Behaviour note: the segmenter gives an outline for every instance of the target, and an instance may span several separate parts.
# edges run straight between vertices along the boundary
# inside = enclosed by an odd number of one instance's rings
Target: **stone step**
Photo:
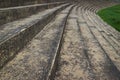
[[[103,8],[113,5],[118,4],[110,1],[96,0],[79,0],[77,3],[73,2],[74,5],[70,5],[70,0],[68,4],[64,3],[65,2],[58,4],[54,9],[52,5],[51,6],[52,9],[43,10],[34,14],[30,13],[29,17],[8,23],[0,27],[0,63],[2,68],[0,70],[0,80],[120,80],[120,52],[119,54],[120,46],[119,39],[120,37],[118,36],[120,33],[118,32],[99,18],[96,14],[97,11]],[[30,6],[34,7],[34,5]],[[6,62],[9,61],[9,63]]]
[[[69,5],[70,4],[66,4],[59,6],[55,8],[46,10],[42,12],[40,12],[27,18],[12,22],[4,25],[3,27],[4,28],[0,30],[0,67],[1,67],[7,62],[14,57],[17,53],[19,51],[33,38],[36,34],[42,30],[47,23],[51,21],[52,17],[53,19],[57,13]]]
[[[94,77],[92,75],[94,74],[90,71],[89,67],[90,67],[89,61],[86,55],[86,49],[85,51],[84,40],[83,42],[82,37],[79,29],[78,22],[77,20],[78,16],[76,16],[76,6],[72,11],[69,17],[68,18],[63,39],[62,48],[61,46],[60,56],[58,64],[58,68],[56,74],[55,80],[89,80],[86,78],[90,78]],[[92,80],[94,79],[90,79]]]
[[[98,15],[94,14],[93,13],[93,17],[97,18],[97,19],[101,24],[103,27],[105,32],[112,36],[116,39],[120,41],[120,32],[119,32],[109,25],[101,19]]]
[[[98,41],[97,40],[91,32],[88,27],[89,27],[87,24],[83,23],[84,24],[80,24],[81,33],[83,37],[84,43],[85,41],[86,50],[86,54],[88,57],[89,62],[90,66],[90,67],[87,68],[92,72],[93,72],[92,77],[89,78],[93,78],[91,79],[94,80],[94,79],[97,80],[101,79],[102,80],[106,79],[107,80],[111,80],[116,79],[114,80],[119,80],[119,70],[117,70],[115,65],[112,64],[112,63],[106,55],[104,51],[100,46]],[[115,71],[111,71],[111,69],[113,70]]]
[[[119,66],[120,64],[119,63],[120,55],[119,57],[119,52],[114,49],[111,45],[108,40],[110,38],[106,36],[108,35],[103,35],[100,30],[100,26],[95,24],[95,22],[93,22],[94,26],[90,26],[86,21],[87,24],[86,25],[88,29],[88,30],[84,30],[85,26],[85,22],[84,24],[84,28],[83,28],[80,30],[84,32],[83,34],[85,35],[85,31],[88,33],[86,35],[88,35],[84,38],[88,38],[86,40],[86,44],[90,44],[88,45],[90,49],[88,49],[88,52],[92,55],[91,57],[90,57],[93,61],[91,61],[94,67],[96,67],[95,73],[97,75],[96,78],[98,79],[115,80],[113,79],[118,80],[119,80],[120,76],[119,78],[120,74],[119,76],[120,73],[119,72],[120,68],[119,70],[120,67]],[[89,15],[84,15],[84,18],[88,21],[89,19],[89,17],[88,19]],[[93,38],[91,41],[90,38],[91,40],[90,36],[90,32],[93,37]],[[92,18],[91,19],[91,20],[96,21],[97,21],[96,19]],[[109,74],[107,73],[112,73],[113,70],[116,72],[113,72],[113,74]],[[111,66],[113,66],[111,70],[110,71]],[[94,52],[89,52],[90,51],[92,50]],[[93,68],[93,72],[94,70],[95,68]],[[102,77],[100,77],[101,74]],[[91,58],[92,57],[93,57],[93,59]],[[109,68],[108,70],[106,69]],[[90,39],[90,43],[89,41]],[[93,43],[93,47],[92,45]],[[118,49],[120,49],[119,47]],[[95,46],[96,45],[98,46]],[[105,69],[107,70],[104,70]],[[99,74],[99,77],[98,75]],[[105,76],[102,76],[103,75]],[[110,76],[107,76],[108,75]]]
[[[56,75],[55,80],[90,80],[88,79],[95,80],[114,80],[119,80],[120,78],[119,73],[120,75],[119,68],[119,61],[113,60],[113,58],[116,58],[117,54],[116,52],[108,43],[100,33],[95,26],[97,25],[93,24],[92,27],[87,21],[89,21],[88,15],[86,15],[86,11],[88,10],[82,10],[82,11],[78,12],[78,16],[75,17],[76,13],[75,9],[74,8],[72,12],[68,18],[63,39],[62,48],[61,46],[60,56],[58,64],[58,70],[56,73]],[[101,42],[99,37],[103,38]],[[104,44],[106,44],[106,48],[105,49]],[[83,14],[81,16],[80,12]],[[94,32],[95,28],[97,30]],[[119,59],[119,54],[118,57],[117,59]],[[84,21],[85,21],[87,22],[82,22]],[[111,54],[113,53],[114,55]],[[78,8],[77,10],[79,10]],[[77,19],[78,17],[78,21]],[[80,20],[81,22],[79,22]],[[98,34],[99,32],[99,36]],[[81,28],[78,28],[79,27]],[[114,50],[111,50],[112,49]],[[108,51],[109,50],[111,51]]]
[[[19,6],[30,5],[39,4],[50,3],[55,2],[57,1],[51,0],[47,1],[49,0],[0,0],[0,8],[12,7]],[[58,3],[58,1],[61,2],[64,0],[57,0]]]
[[[57,15],[54,20],[53,20],[46,26],[45,27],[40,33],[36,35],[28,45],[19,53],[18,54],[16,57],[0,70],[0,79],[3,80],[49,80],[49,79],[53,80],[55,68],[57,63],[55,62],[58,60],[56,60],[59,53],[62,37],[64,32],[64,28],[66,23],[66,20],[69,14],[71,9],[72,9],[73,5],[71,5]]]
[[[119,71],[120,69],[120,54],[119,56],[120,53],[114,49],[112,45],[107,41],[107,38],[106,40],[100,32],[99,32],[97,28],[92,28],[91,31],[92,29],[93,33],[99,42],[101,46],[105,52],[108,57],[109,55],[109,57],[113,63],[117,68]]]
[[[0,8],[0,26],[3,24],[14,21],[15,20],[16,20],[30,16],[33,14],[35,14],[41,11],[55,7],[59,6],[60,5],[65,4],[65,2],[56,2],[52,3],[48,3],[40,4],[30,5],[24,6],[12,7],[4,8]]]
[[[108,41],[106,42],[110,42],[108,43],[112,45],[110,46],[114,46],[112,47],[116,50],[116,54],[117,52],[120,56],[120,51],[119,53],[120,49],[120,45],[119,40],[118,40],[114,38],[112,38],[114,37],[107,33],[109,32],[106,32],[106,29],[104,27],[103,22],[100,22],[98,18],[94,15],[94,19],[91,15],[93,15],[93,13],[89,12],[88,14],[91,19],[91,20],[95,25],[96,27],[104,38]],[[116,32],[117,32],[117,31],[116,30]],[[119,33],[118,32],[118,34],[119,34]]]
[[[97,17],[95,16],[96,14],[94,12],[91,12],[92,11],[86,10],[86,11],[83,9],[81,12],[83,12],[83,16],[85,19],[86,22],[87,22],[88,26],[90,26],[90,27],[95,27],[95,25],[101,34],[111,44],[111,46],[113,46],[113,47],[116,50],[117,54],[120,54],[119,51],[120,50],[120,44],[119,44],[119,40],[116,40],[115,38],[112,38],[111,36],[108,35],[108,32],[106,33],[107,30],[103,28],[104,27],[104,25],[102,25],[104,23],[99,21]],[[94,14],[94,17],[91,16]],[[118,35],[119,33],[116,33]],[[80,12],[80,11],[79,11]],[[80,13],[79,13],[80,14]],[[84,20],[84,19],[83,20]],[[117,31],[116,31],[117,32]]]

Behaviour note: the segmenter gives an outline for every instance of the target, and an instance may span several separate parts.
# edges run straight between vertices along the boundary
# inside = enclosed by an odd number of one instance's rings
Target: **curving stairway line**
[[[2,23],[0,26],[0,80],[120,80],[120,32],[116,31],[116,30],[106,23],[96,14],[100,9],[114,5],[120,4],[112,1],[98,0],[80,0],[76,2],[58,2],[46,4],[47,8],[42,9],[44,4],[40,4],[25,6],[14,7],[8,8],[0,9],[0,12],[9,11],[5,13],[15,13],[12,11],[19,11],[19,8],[22,9],[20,13],[24,12],[24,10],[28,10],[28,13],[31,9],[37,12],[31,12],[27,15],[26,13],[24,18],[22,14],[17,18],[10,21]],[[17,17],[14,15],[9,15],[12,17]],[[52,6],[48,8],[48,5]]]

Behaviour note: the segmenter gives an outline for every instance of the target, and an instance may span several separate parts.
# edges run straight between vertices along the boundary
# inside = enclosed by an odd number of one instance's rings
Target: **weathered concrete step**
[[[32,5],[22,6],[14,7],[4,8],[0,8],[0,26],[3,24],[16,20],[27,17],[38,12],[43,11],[43,10],[52,8],[60,5],[65,4],[65,2],[53,2],[55,3],[51,3],[39,4]]]
[[[57,2],[52,0],[47,1],[49,0],[0,0],[0,8],[12,7],[19,6],[30,5],[39,4],[43,3],[42,4],[46,3]],[[57,0],[57,1],[61,1],[60,2],[64,0]]]
[[[84,7],[83,8],[83,9],[91,11],[96,13],[97,11],[103,8],[108,7],[112,5],[113,5],[120,4],[115,2],[110,1],[104,2],[106,1],[102,1],[102,2],[99,0],[100,1],[96,0],[79,0],[79,4]]]
[[[114,51],[118,54],[120,55],[120,51],[119,53],[120,49],[120,45],[119,40],[117,40],[113,38],[105,32],[106,30],[105,28],[104,30],[104,25],[101,25],[104,23],[100,22],[99,23],[98,17],[97,19],[95,15],[97,15],[92,12],[88,11],[86,11],[87,13],[85,17],[89,18],[87,19],[94,25],[89,25],[88,23],[89,27],[92,27],[97,28],[101,35],[102,36],[103,36],[106,41],[110,43],[109,44],[115,49]],[[91,16],[94,14],[94,17]],[[113,32],[113,34],[114,34],[114,33]]]
[[[86,20],[83,22],[87,22],[87,24],[91,27],[95,27],[95,25],[105,39],[112,45],[110,46],[113,46],[117,53],[120,54],[119,49],[120,51],[120,42],[119,44],[120,40],[119,37],[120,39],[120,33],[114,29],[110,26],[103,24],[106,22],[101,21],[101,20],[95,13],[90,11],[90,9],[89,11],[90,7],[86,7],[89,5],[82,6],[82,9],[80,10],[83,15],[85,19]],[[88,8],[86,10],[83,8]],[[84,20],[84,19],[78,19],[80,20]],[[107,5],[105,6],[109,6],[111,5]],[[116,4],[111,4],[114,5]],[[79,21],[81,22],[83,21]]]
[[[99,19],[96,16],[94,16],[95,17],[95,19],[93,18],[93,20],[96,25],[96,26],[100,32],[101,34],[106,40],[116,50],[116,53],[120,55],[120,52],[119,51],[120,51],[120,43],[119,42],[120,40],[118,38],[115,38],[115,36],[112,36],[112,35],[116,35],[116,37],[119,37],[117,35],[120,35],[120,33],[119,32],[115,31],[116,32],[116,34],[115,33],[113,33],[110,35],[110,33],[109,32],[111,31],[108,32],[107,30],[103,24],[104,24],[103,22],[99,22]],[[108,28],[111,28],[111,26],[108,27]],[[100,28],[100,29],[99,29]],[[109,34],[108,33],[109,33]]]
[[[110,42],[112,41],[110,39],[109,41],[110,37],[109,36],[101,32],[100,30],[102,30],[98,24],[100,22],[98,22],[96,26],[96,24],[97,18],[93,17],[90,19],[94,21],[93,22],[94,26],[91,26],[87,23],[92,32],[98,41],[101,47],[111,61],[118,70],[120,70],[120,65],[119,58],[120,60],[119,56],[120,58],[119,54],[120,56],[119,50],[120,48],[119,43],[115,45],[111,45],[113,44],[113,40],[111,44]],[[86,16],[86,18],[90,16],[88,15],[84,15],[85,18]]]
[[[116,39],[120,41],[120,32],[119,32],[112,27],[106,23],[97,15],[93,16],[98,19],[97,20],[101,23],[101,26],[102,24],[105,31],[107,34],[112,36]],[[94,14],[93,13],[93,15],[94,15]]]
[[[109,40],[110,42],[109,37],[106,36],[108,35],[103,34],[100,30],[99,32],[100,28],[99,30],[100,26],[95,24],[97,23],[96,22],[92,22],[94,23],[94,26],[88,26],[90,29],[91,33],[92,33],[99,44],[99,48],[100,46],[103,51],[105,55],[106,54],[107,57],[105,58],[108,58],[109,62],[106,63],[108,64],[109,63],[111,64],[108,66],[112,67],[110,65],[112,65],[114,70],[116,69],[116,72],[113,72],[118,74],[114,74],[115,75],[113,77],[115,78],[112,78],[109,76],[108,77],[107,79],[110,80],[114,80],[112,79],[118,80],[120,79],[120,74],[119,76],[120,73],[119,72],[120,68],[119,70],[120,66],[119,68],[120,63],[118,59],[119,59],[119,54],[120,54],[118,50],[120,49],[118,46],[117,50],[113,48],[111,44],[114,42],[110,43]],[[96,19],[92,18],[91,20],[95,21],[94,20],[96,21]],[[101,60],[106,61],[104,59]],[[111,75],[113,75],[113,74],[108,74]],[[86,17],[88,17],[87,15]],[[94,47],[93,49],[95,49]],[[107,67],[106,68],[108,67],[106,64]]]
[[[50,78],[52,80],[54,79],[52,79],[54,75],[54,74],[56,59],[59,52],[59,49],[61,41],[63,34],[64,29],[66,22],[67,17],[69,13],[73,6],[70,6],[58,14],[53,21],[46,26],[38,35],[34,37],[32,41],[30,42],[28,46],[23,49],[16,57],[0,70],[0,80],[48,80]]]
[[[97,80],[105,80],[103,79],[108,80],[112,80],[116,79],[114,80],[118,80],[120,79],[119,70],[115,67],[117,66],[112,63],[115,63],[111,61],[108,56],[104,50],[101,46],[99,42],[96,38],[96,36],[93,36],[96,34],[93,34],[89,28],[89,26],[87,24],[83,23],[84,24],[80,24],[81,33],[82,33],[86,46],[87,54],[91,64],[91,70],[93,71],[94,75],[94,79]],[[108,47],[110,46],[105,46]]]
[[[78,8],[77,12],[78,10],[77,14],[79,14],[78,18],[79,16],[79,22],[83,22],[82,23],[86,22],[83,18],[82,7],[78,7]]]
[[[116,67],[120,72],[120,53],[118,52],[116,52],[116,51],[111,45],[109,42],[109,41],[106,40],[103,36],[96,28],[93,28],[91,29],[93,33],[99,42],[101,46],[105,52],[108,57],[109,57],[112,62]],[[91,28],[91,27],[90,26],[90,28]]]
[[[92,78],[91,80],[95,80],[91,77],[93,77],[93,75],[94,75],[90,69],[90,64],[86,55],[86,53],[83,41],[81,37],[80,31],[79,28],[77,21],[78,16],[76,16],[76,9],[75,7],[68,18],[63,39],[62,48],[61,46],[60,56],[58,64],[59,64],[58,67],[58,72],[57,70],[55,80],[89,80],[86,78]]]
[[[1,67],[7,62],[15,56],[17,52],[23,48],[36,34],[42,30],[47,23],[51,21],[52,17],[53,19],[57,13],[69,5],[70,4],[65,4],[63,5],[62,5],[58,7],[51,9],[46,10],[42,12],[40,12],[37,14],[31,16],[27,18],[23,19],[13,22],[7,24],[2,27],[4,28],[0,30],[0,67]]]
[[[102,35],[98,34],[100,35],[96,35],[100,32],[98,31],[96,31],[96,34],[93,30],[95,29],[94,25],[93,27],[88,25],[86,21],[86,23],[83,23],[79,22],[81,34],[82,34],[84,43],[85,43],[86,53],[88,57],[90,65],[91,65],[90,69],[92,70],[94,75],[93,74],[93,79],[91,80],[105,80],[103,79],[108,80],[118,80],[120,79],[120,75],[118,74],[120,74],[119,70],[115,64],[114,65],[113,59],[112,61],[110,57],[109,59],[108,53],[112,54],[112,53],[116,54],[116,52],[115,51],[110,49],[111,45],[110,47],[108,44],[103,48],[104,45],[102,43],[102,45],[100,44],[106,40],[102,39],[101,38],[101,41],[99,37]],[[90,80],[88,79],[86,78],[86,80]],[[106,47],[107,49],[104,48]],[[110,50],[109,52],[107,51]]]
[[[65,30],[65,32],[61,49],[60,54],[60,59],[58,67],[58,70],[56,74],[55,80],[115,80],[113,79],[118,80],[120,79],[120,73],[116,66],[116,65],[112,64],[115,62],[112,62],[108,56],[105,51],[101,46],[100,44],[101,44],[99,40],[98,39],[99,35],[97,38],[95,33],[94,35],[93,32],[90,30],[93,28],[89,28],[88,24],[85,22],[76,22],[81,20],[77,20],[77,16],[79,19],[81,19],[79,15],[79,17],[77,15],[75,18],[76,13],[74,8],[70,16],[70,18],[68,18],[67,24]]]

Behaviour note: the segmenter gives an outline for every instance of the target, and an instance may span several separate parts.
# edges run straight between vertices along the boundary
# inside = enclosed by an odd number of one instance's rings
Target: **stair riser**
[[[43,4],[36,6],[38,5],[34,6],[30,5],[32,6],[24,6],[20,8],[18,7],[11,9],[13,8],[8,9],[10,8],[6,9],[0,9],[0,25],[13,21],[18,19],[27,17],[38,12],[42,11],[46,9],[52,8],[60,5],[64,3],[54,3],[50,4]]]
[[[0,8],[7,7],[21,6],[26,5],[36,4],[41,3],[45,3],[56,2],[53,0],[48,0],[50,1],[46,0],[0,0]],[[65,1],[63,0],[56,0],[59,1]]]
[[[47,79],[48,80],[54,80],[56,73],[55,75],[58,65],[59,58],[62,45],[63,40],[63,36],[65,32],[64,32],[66,25],[67,19],[70,13],[74,6],[73,5],[68,13],[66,18],[64,19],[63,23],[64,24],[60,26],[64,26],[64,27],[61,38],[58,48],[55,59],[54,60],[54,64],[51,66],[53,66],[51,70],[50,74]]]
[[[15,56],[18,52],[19,51],[24,48],[25,45],[38,33],[42,30],[47,23],[51,21],[51,19],[53,19],[57,13],[63,9],[69,5],[67,5],[59,9],[53,13],[49,15],[43,19],[40,20],[35,24],[22,31],[17,32],[12,34],[12,36],[8,39],[5,41],[1,43],[3,44],[0,44],[0,68],[1,68],[9,61],[15,57]]]

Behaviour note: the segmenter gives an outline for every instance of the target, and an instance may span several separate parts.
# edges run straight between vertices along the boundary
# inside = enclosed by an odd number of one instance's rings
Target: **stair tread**
[[[95,26],[101,34],[106,40],[106,41],[110,43],[112,47],[113,46],[115,50],[116,48],[117,53],[118,53],[120,49],[120,45],[119,40],[116,39],[109,35],[111,34],[107,34],[105,31],[107,30],[103,27],[105,26],[101,24],[103,23],[99,23],[101,22],[97,21],[98,19],[96,16],[96,19],[92,19],[92,16],[91,18],[92,24],[93,22]],[[119,32],[118,35],[120,34]],[[89,15],[91,15],[90,13]],[[94,17],[95,17],[95,16],[94,15]],[[117,31],[116,30],[116,32],[117,32]],[[119,52],[119,54],[120,54],[120,53]]]
[[[73,5],[65,4],[52,9],[49,9],[39,13],[31,16],[27,18],[22,19],[3,25],[0,29],[0,37],[3,39],[0,39],[1,45],[3,41],[9,39],[8,37],[12,37],[13,35],[12,34],[16,35],[16,33],[23,31],[34,24],[36,24],[38,20],[42,19],[45,21],[43,18],[47,17],[47,15],[52,14],[58,9],[62,7],[62,6],[69,5],[69,7],[64,7],[65,9],[57,14],[53,20],[48,24],[44,27],[42,31],[37,34],[28,44],[28,45],[24,47],[24,49],[19,52],[14,59],[13,59],[3,67],[0,71],[0,79],[3,80],[39,80],[37,79],[44,80],[120,80],[120,45],[119,41],[120,35],[119,37],[120,32],[117,31],[100,19],[96,13],[99,10],[103,8],[108,7],[112,5],[119,4],[115,2],[99,0],[100,1],[92,0],[79,0],[78,3],[73,3]],[[8,8],[4,9],[2,10],[8,10],[6,9]],[[33,6],[35,5],[30,5]],[[21,8],[23,7],[22,5]],[[7,37],[5,38],[2,37]]]
[[[56,57],[58,48],[62,34],[64,28],[65,20],[72,6],[71,6],[62,11],[62,12],[66,12],[66,14],[60,14],[56,16],[55,20],[48,24],[39,34],[35,36],[31,42],[30,42],[28,46],[23,49],[25,50],[23,50],[11,61],[1,70],[0,71],[0,78],[4,80],[6,79],[13,80],[31,80],[46,79],[50,76],[49,75],[51,68],[52,64],[53,65],[55,57]]]
[[[49,3],[37,4],[30,5],[22,6],[11,7],[5,8],[0,8],[0,11],[7,10],[16,9],[29,7],[40,6],[53,4],[63,3],[65,2],[52,2],[54,3]]]
[[[97,18],[93,17],[95,18],[91,18],[92,21],[93,19],[93,24],[95,25],[91,26],[90,26],[88,22],[87,24],[90,29],[92,33],[96,38],[98,43],[100,44],[99,47],[102,47],[103,51],[105,52],[108,57],[109,55],[109,57],[111,61],[118,70],[120,70],[120,66],[119,62],[120,64],[119,59],[120,59],[119,56],[120,58],[119,54],[120,55],[119,51],[120,47],[119,48],[119,43],[117,44],[118,46],[117,45],[117,50],[114,49],[110,43],[108,39],[110,39],[110,37],[109,36],[104,34],[99,31],[102,31],[104,29],[100,28],[100,26],[95,24],[97,20]],[[90,16],[86,14],[85,16],[85,14],[83,15],[87,22],[88,21],[90,20],[88,19],[89,17]],[[93,49],[95,49],[94,47]],[[92,13],[91,14],[92,16]],[[93,40],[94,42],[94,39]]]
[[[38,22],[38,21],[43,19],[49,15],[54,13],[54,11],[55,11],[63,6],[65,5],[63,5],[52,9],[50,9],[46,10],[38,13],[27,18],[23,19],[22,19],[8,23],[2,26],[1,25],[0,34],[0,42],[4,40],[5,39],[7,38],[5,37],[9,37],[15,35],[20,32],[23,31],[27,28],[33,25]]]
[[[78,19],[78,24],[80,24],[80,36],[79,34],[77,22],[75,19],[71,18],[71,16],[75,15],[75,10],[71,13],[70,19],[68,16],[68,22],[65,30],[64,39],[60,53],[60,59],[58,63],[59,64],[58,67],[56,74],[55,80],[75,80],[73,79],[77,80],[81,79],[86,80],[92,79],[93,80],[101,79],[102,80],[104,79],[109,80],[119,80],[120,76],[119,75],[120,68],[119,64],[120,64],[119,60],[120,58],[118,54],[118,51],[114,50],[114,49],[108,42],[109,37],[107,35],[101,34],[99,30],[102,30],[99,26],[94,23],[91,22],[94,18],[93,19],[89,17],[87,10],[81,9],[83,10],[77,13],[79,14]],[[120,49],[118,46],[118,50]],[[112,69],[112,70],[110,69],[111,67]],[[79,11],[79,9],[77,10]],[[79,37],[77,36],[79,35]],[[78,48],[79,50],[77,50]],[[85,63],[86,61],[86,65]],[[81,40],[83,41],[80,41]],[[79,48],[80,46],[80,49]],[[86,66],[88,67],[85,67]]]
[[[70,17],[74,15],[76,15],[76,9],[75,7],[71,13],[68,18],[67,23],[65,30],[64,37],[63,36],[64,42],[63,41],[61,49],[60,54],[60,59],[58,63],[58,68],[56,74],[55,80],[77,80],[84,79],[82,80],[86,79],[87,80],[87,77],[93,78],[92,77],[91,75],[94,74],[86,67],[88,66],[89,68],[89,62],[86,56],[86,54],[84,50],[85,46],[84,48],[83,42],[80,35],[79,28],[77,21],[77,17],[76,19],[71,18],[73,19],[69,18]]]

